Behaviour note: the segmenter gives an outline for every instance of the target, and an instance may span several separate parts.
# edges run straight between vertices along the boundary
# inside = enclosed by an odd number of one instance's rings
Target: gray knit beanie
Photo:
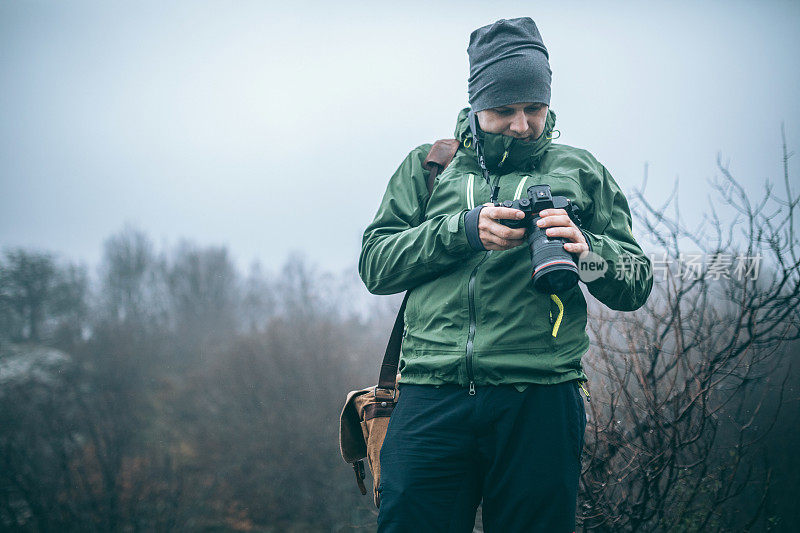
[[[470,75],[468,83],[469,101],[472,108],[475,112],[514,103],[529,102],[549,104],[551,92],[551,70],[549,64],[549,55],[534,21],[528,17],[512,19],[501,19],[493,24],[482,27],[472,32],[468,49],[470,65]]]

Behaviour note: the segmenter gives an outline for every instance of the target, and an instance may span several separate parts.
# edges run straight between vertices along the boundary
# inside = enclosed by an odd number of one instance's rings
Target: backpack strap
[[[398,312],[385,352],[375,392],[376,397],[387,397],[395,400],[396,379],[404,328],[404,313],[410,292],[407,291]],[[432,192],[436,177],[447,167],[454,157],[459,147],[459,142],[455,139],[442,139],[434,143],[423,163],[423,169],[430,171],[427,183],[429,197]]]

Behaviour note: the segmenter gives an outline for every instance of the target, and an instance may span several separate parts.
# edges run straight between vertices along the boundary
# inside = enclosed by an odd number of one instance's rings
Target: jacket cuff
[[[594,252],[594,246],[588,232],[583,229],[579,227],[579,229],[583,235],[586,241],[590,252]]]
[[[615,261],[604,256],[611,250],[608,250],[603,241],[603,237],[588,231],[581,229],[590,251],[599,256],[607,263],[607,270],[604,275],[596,280],[592,281],[587,284],[593,284],[596,282],[605,278],[613,277],[615,274]]]
[[[471,248],[476,251],[484,251],[486,250],[479,236],[479,232],[478,225],[480,212],[484,205],[479,205],[466,213],[464,217],[464,226],[467,239]]]

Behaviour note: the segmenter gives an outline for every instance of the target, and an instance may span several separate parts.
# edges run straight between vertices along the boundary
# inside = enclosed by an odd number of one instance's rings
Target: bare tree
[[[209,358],[189,376],[177,417],[192,421],[181,438],[192,444],[191,463],[204,472],[199,487],[204,499],[218,506],[200,511],[204,527],[255,528],[269,525],[283,531],[321,531],[338,523],[338,530],[375,529],[370,500],[360,497],[351,479],[352,472],[345,468],[337,451],[338,412],[341,393],[376,375],[381,346],[367,324],[356,324],[339,316],[343,304],[325,300],[332,295],[327,279],[298,256],[288,261],[281,275],[270,284],[270,291],[281,295],[280,304],[260,330],[236,336],[223,351]]]
[[[53,254],[15,248],[6,251],[0,263],[0,337],[15,342],[55,342],[63,345],[72,343],[80,336],[88,318],[87,301],[88,281],[85,268],[74,265],[60,265]]]
[[[20,340],[24,340],[36,342],[40,340],[40,330],[45,314],[46,305],[55,285],[56,275],[56,268],[52,255],[39,253],[29,253],[23,250],[18,249],[6,252],[6,263],[0,271],[0,276],[4,290],[4,299],[8,301],[11,307],[16,313],[19,319],[19,330],[15,336]]]
[[[664,251],[654,255],[655,288],[647,305],[636,313],[619,316],[594,307],[590,324],[594,346],[586,360],[594,377],[578,518],[585,531],[715,531],[764,529],[770,525],[764,510],[775,472],[758,447],[775,424],[781,405],[785,403],[788,376],[784,358],[800,335],[800,246],[796,231],[798,197],[791,189],[788,167],[789,158],[784,141],[784,190],[779,195],[768,182],[763,195],[755,199],[733,176],[727,165],[718,158],[719,179],[713,183],[721,208],[712,204],[702,227],[691,227],[683,220],[673,195],[662,207],[652,206],[641,190],[636,194],[638,218],[644,222],[644,232]]]
[[[99,322],[145,326],[160,322],[163,317],[163,305],[162,301],[164,292],[163,279],[159,270],[160,262],[148,237],[142,232],[130,227],[125,227],[121,232],[108,238],[105,242],[103,258],[100,268],[101,282],[100,289],[101,301],[98,306]]]
[[[166,282],[166,291],[169,321],[175,337],[182,344],[176,348],[187,356],[187,362],[195,363],[211,345],[225,344],[236,328],[236,312],[239,299],[239,276],[224,247],[200,247],[183,240],[170,256],[162,274]]]

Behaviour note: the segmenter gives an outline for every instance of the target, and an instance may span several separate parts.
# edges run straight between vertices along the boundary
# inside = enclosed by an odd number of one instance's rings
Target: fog
[[[388,178],[411,148],[452,134],[458,110],[467,104],[467,44],[470,30],[502,17],[531,16],[537,22],[550,53],[554,73],[552,106],[563,143],[588,149],[605,165],[627,193],[641,185],[645,163],[649,164],[648,198],[658,204],[680,177],[680,195],[685,215],[706,210],[707,180],[716,174],[715,159],[719,152],[752,194],[759,195],[764,178],[780,179],[780,123],[785,121],[790,152],[800,148],[800,75],[794,51],[800,49],[800,5],[794,2],[616,3],[408,2],[388,8],[366,3],[179,2],[1,2],[0,12],[0,245],[47,249],[96,266],[103,239],[128,223],[168,246],[185,237],[206,245],[226,245],[240,267],[256,260],[274,270],[295,250],[330,270],[354,272],[363,229],[372,218]]]

